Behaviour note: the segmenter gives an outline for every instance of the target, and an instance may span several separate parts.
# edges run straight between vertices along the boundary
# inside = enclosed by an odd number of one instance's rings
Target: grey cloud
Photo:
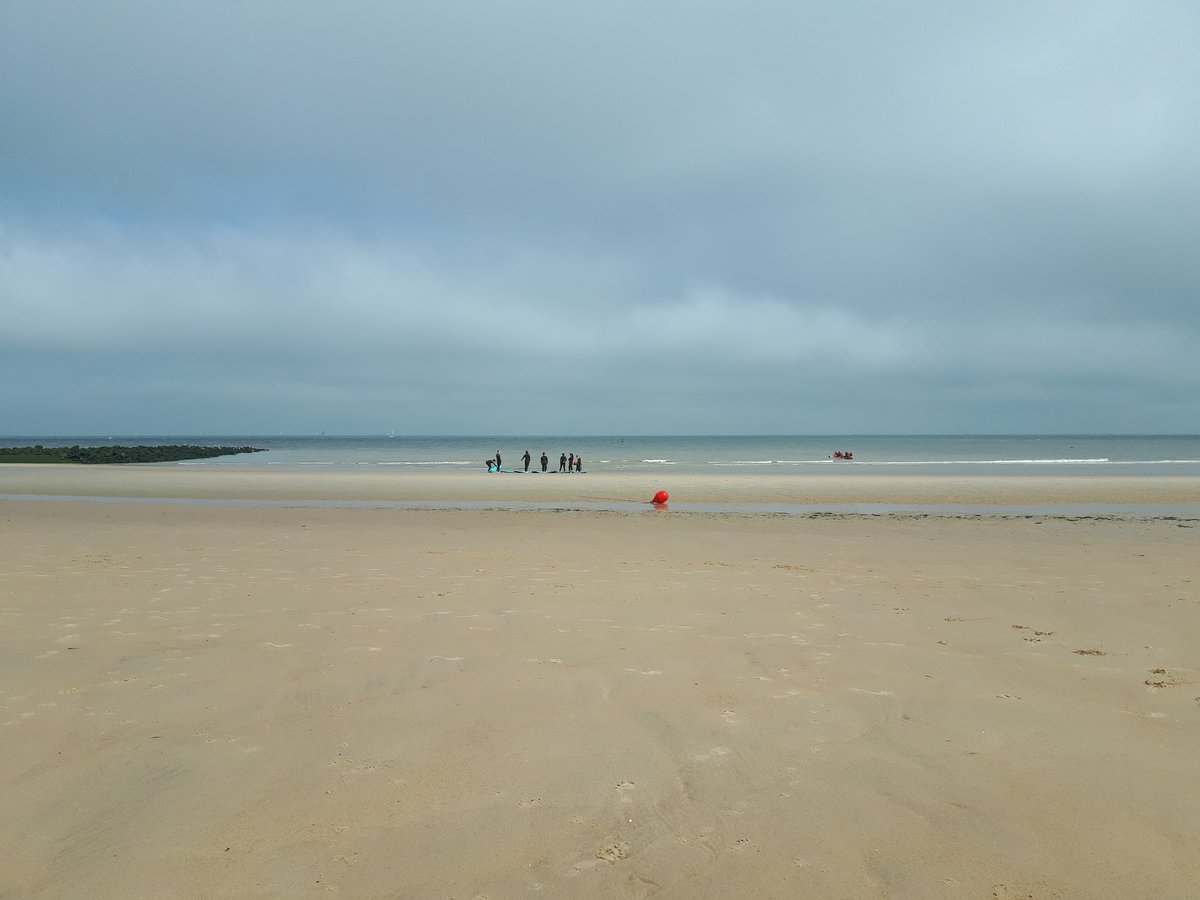
[[[1190,47],[1200,15],[1185,3],[1025,3],[489,4],[158,4],[116,1],[99,7],[49,2],[0,7],[0,304],[4,376],[20,365],[42,373],[39,402],[0,407],[5,421],[74,422],[81,415],[50,371],[111,372],[85,384],[94,409],[154,422],[186,420],[188,407],[249,424],[264,411],[295,422],[323,409],[344,430],[373,430],[383,407],[405,408],[415,430],[634,430],[975,430],[1187,430],[1194,427],[1200,267],[1189,236],[1200,232],[1200,178],[1194,164],[1200,136],[1200,65]],[[657,407],[656,427],[641,413],[641,399]],[[502,387],[545,384],[538,396]]]

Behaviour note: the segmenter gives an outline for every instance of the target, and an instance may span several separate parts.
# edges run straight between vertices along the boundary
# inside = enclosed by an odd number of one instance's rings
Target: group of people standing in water
[[[574,453],[564,453],[560,456],[558,473],[582,473],[582,457]],[[488,472],[502,472],[502,456],[498,449],[495,456],[486,463]],[[521,457],[524,472],[529,472],[532,458],[530,453],[527,449]],[[549,458],[544,450],[540,457],[541,473],[548,473]]]

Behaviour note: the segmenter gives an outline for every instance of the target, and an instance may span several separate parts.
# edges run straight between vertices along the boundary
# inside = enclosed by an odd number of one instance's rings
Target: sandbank
[[[665,473],[489,474],[481,470],[413,472],[365,471],[197,465],[115,466],[46,466],[17,464],[0,466],[0,494],[213,499],[566,502],[596,500],[642,502],[666,488],[675,502],[749,504],[774,503],[801,504],[873,503],[1022,505],[1041,504],[1200,504],[1200,477],[990,475],[981,477],[857,474],[844,470],[816,476],[737,474],[702,475]]]

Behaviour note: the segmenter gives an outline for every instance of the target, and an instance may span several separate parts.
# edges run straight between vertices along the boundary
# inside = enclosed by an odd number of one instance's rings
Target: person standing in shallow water
[[[558,468],[559,473],[563,473],[566,469],[567,458],[565,452],[560,456],[559,469]]]
[[[575,469],[576,473],[582,473],[582,459],[580,455],[576,455],[575,460]]]
[[[540,458],[541,470],[542,473],[546,473],[548,464],[548,456],[544,450]]]
[[[495,455],[496,472],[500,472],[502,463],[501,454],[498,449]]]
[[[524,466],[524,471],[528,473],[531,456],[528,450],[526,450],[523,455],[522,458]]]
[[[568,454],[567,471],[569,473],[573,473],[574,469],[574,453]]]

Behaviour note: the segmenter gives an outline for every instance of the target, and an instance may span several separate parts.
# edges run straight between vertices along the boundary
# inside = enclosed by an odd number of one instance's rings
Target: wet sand
[[[647,501],[659,490],[668,489],[674,502],[745,504],[779,503],[800,504],[870,503],[1035,505],[1107,503],[1200,505],[1200,477],[990,475],[982,477],[859,474],[847,468],[819,476],[763,475],[681,475],[668,471],[651,475],[601,472],[577,475],[520,473],[489,474],[481,470],[415,472],[326,470],[322,468],[230,467],[207,465],[124,466],[66,466],[0,465],[0,494],[212,499],[567,502],[601,500],[636,503]]]
[[[669,897],[1066,898],[1191,897],[1200,878],[1200,594],[1196,582],[1200,523],[1173,521],[685,514],[636,507],[629,512],[331,509],[0,501],[0,693],[1,897]],[[472,499],[523,491],[647,492],[652,485],[610,476],[396,476],[227,472],[201,466],[127,469],[4,467],[0,494],[355,498],[375,491],[397,500],[462,489]],[[804,496],[843,500],[852,489],[907,502],[979,501],[1178,502],[1196,487],[1187,479],[996,480],[925,486],[872,478],[789,486]],[[748,503],[781,489],[766,478],[671,481],[670,490]]]

